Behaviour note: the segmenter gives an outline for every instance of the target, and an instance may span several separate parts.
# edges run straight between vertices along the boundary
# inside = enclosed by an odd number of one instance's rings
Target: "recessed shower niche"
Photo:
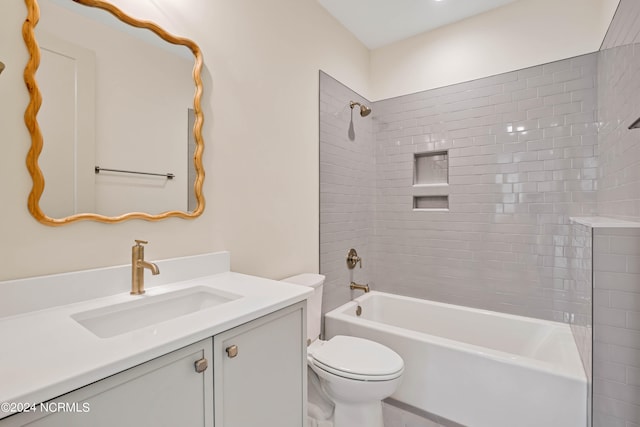
[[[426,152],[414,154],[413,203],[413,210],[448,210],[449,206],[448,199],[448,166],[449,160],[448,155],[448,151],[440,151],[436,152]]]
[[[441,152],[417,153],[414,156],[414,185],[437,185],[448,184],[448,151],[443,151]]]

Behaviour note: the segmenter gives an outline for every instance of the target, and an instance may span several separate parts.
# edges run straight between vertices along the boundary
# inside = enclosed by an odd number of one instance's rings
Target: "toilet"
[[[356,337],[338,335],[326,341],[319,340],[322,315],[321,309],[324,275],[307,273],[286,278],[283,281],[313,288],[314,292],[307,300],[307,324],[308,342],[307,359],[309,368],[319,379],[320,389],[318,393],[329,399],[334,406],[332,421],[334,427],[352,427],[356,426],[383,427],[382,406],[381,401],[394,393],[400,383],[404,369],[404,363],[401,357],[388,347],[370,340]],[[310,385],[318,383],[310,379]]]

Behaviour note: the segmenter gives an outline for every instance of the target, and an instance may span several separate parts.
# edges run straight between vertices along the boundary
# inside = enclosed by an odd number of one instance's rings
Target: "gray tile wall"
[[[640,427],[640,231],[636,229],[594,229],[593,362],[593,427]],[[597,200],[598,212],[602,215],[638,221],[640,216],[640,130],[627,130],[628,126],[640,116],[640,24],[640,3],[636,0],[621,0],[598,57],[598,120],[599,124],[598,147],[599,166]]]
[[[591,54],[460,84],[377,102],[374,106],[376,149],[376,205],[373,243],[375,288],[405,295],[535,317],[563,321],[566,313],[574,313],[579,309],[568,286],[569,272],[565,248],[569,241],[569,215],[590,215],[596,212],[596,143],[596,54]],[[449,197],[449,212],[426,212],[412,210],[412,197],[426,190],[413,188],[413,157],[416,152],[449,151],[449,186],[443,190]]]
[[[640,427],[640,229],[628,228],[595,228],[594,232],[593,255],[594,270],[593,327],[594,338],[593,371],[593,427]]]
[[[598,70],[598,119],[600,126],[598,146],[600,163],[599,168],[597,201],[599,214],[633,220],[640,220],[640,144],[640,129],[628,130],[628,126],[640,117],[640,48],[640,44],[631,44],[604,50],[599,53]]]
[[[640,42],[640,3],[636,0],[620,0],[617,10],[611,23],[604,40],[601,49],[607,49],[628,44],[636,43]]]
[[[368,101],[360,96],[325,73],[320,72],[320,272],[326,276],[323,303],[323,312],[327,312],[351,299],[353,293],[349,288],[349,284],[352,280],[362,284],[370,282],[370,272],[373,265],[370,244],[370,240],[373,233],[373,218],[375,195],[375,162],[373,136],[372,114],[364,118],[360,116],[357,108],[352,112],[348,105],[351,100],[369,105]],[[362,259],[362,267],[350,271],[346,265],[346,257],[350,248],[355,248]],[[351,122],[353,126],[352,141],[349,128]]]

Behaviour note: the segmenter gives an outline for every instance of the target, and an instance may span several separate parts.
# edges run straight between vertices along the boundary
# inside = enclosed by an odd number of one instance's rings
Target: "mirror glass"
[[[34,49],[39,49],[40,61],[35,70],[33,90],[28,81],[29,64],[24,75],[35,105],[38,93],[42,100],[35,119],[36,127],[32,130],[28,119],[30,109],[25,116],[33,141],[28,163],[35,157],[36,164],[30,166],[35,184],[28,204],[35,218],[52,226],[84,218],[112,222],[133,218],[155,220],[170,216],[193,217],[200,215],[204,207],[201,191],[203,176],[201,161],[202,150],[200,96],[201,92],[200,69],[202,64],[199,48],[192,41],[174,37],[152,24],[132,18],[108,3],[96,0],[38,0],[39,20],[33,28],[35,47],[31,48],[27,35],[25,39],[34,60]],[[38,138],[42,147],[36,159]],[[38,188],[38,178],[44,182],[43,190]]]

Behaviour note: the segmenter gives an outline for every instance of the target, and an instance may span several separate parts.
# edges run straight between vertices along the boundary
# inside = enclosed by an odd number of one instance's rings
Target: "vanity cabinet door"
[[[47,405],[52,411],[55,407],[58,412],[42,412],[36,407],[36,412],[24,412],[0,421],[0,426],[22,426],[27,425],[31,427],[148,427],[188,427],[213,426],[213,397],[212,340],[210,338],[152,360],[47,402]],[[208,361],[209,367],[202,372],[196,372],[196,362],[204,359]],[[198,370],[202,370],[204,363],[200,362]],[[67,412],[70,408],[74,408],[74,412]]]
[[[299,427],[305,425],[307,392],[306,385],[306,302],[302,302],[214,336],[214,371],[215,427]]]

